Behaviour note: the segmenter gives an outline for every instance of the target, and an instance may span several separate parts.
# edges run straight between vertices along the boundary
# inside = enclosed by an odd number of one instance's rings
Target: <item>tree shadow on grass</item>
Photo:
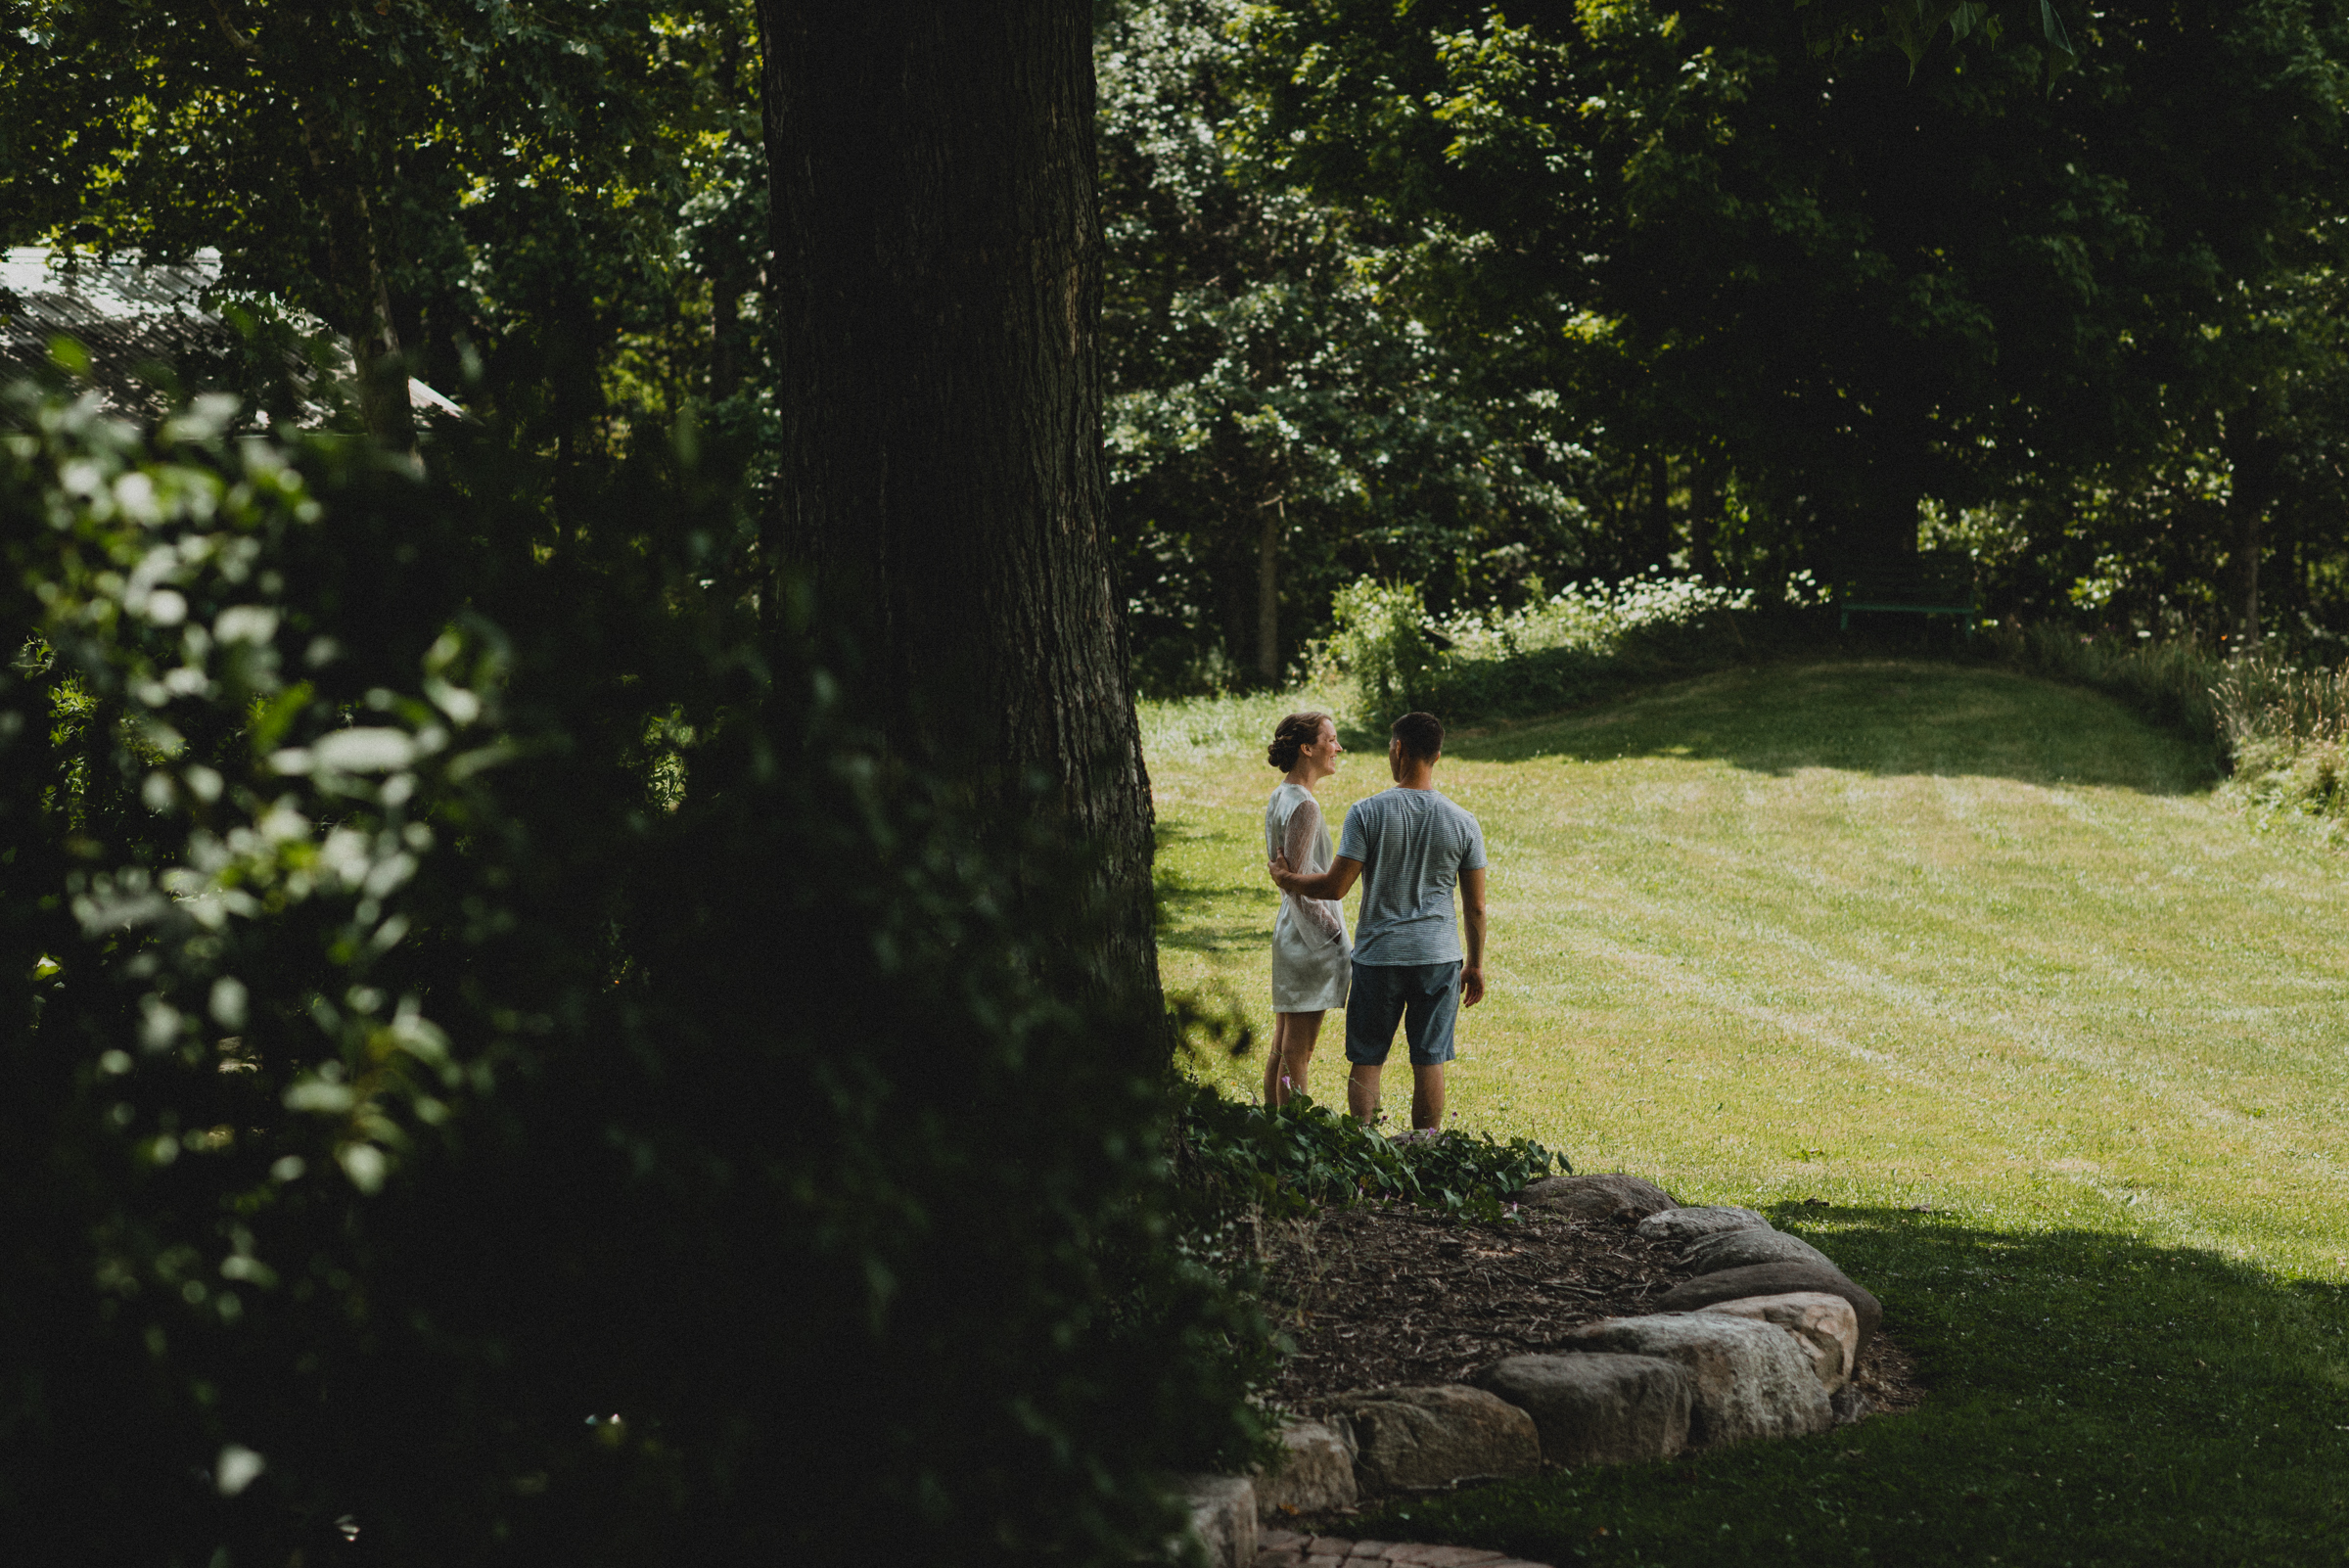
[[[1486,761],[1605,761],[1649,756],[1712,760],[1782,777],[1815,767],[1875,775],[1988,776],[2046,786],[2101,786],[2168,796],[2197,793],[2217,779],[2213,748],[2153,726],[2112,698],[2080,688],[1985,667],[1911,660],[1849,660],[1773,665],[1717,672],[1589,709],[1538,720],[1460,733],[1446,746],[1451,757]]]
[[[1234,834],[1203,830],[1182,818],[1161,817],[1156,828],[1157,862],[1153,880],[1160,947],[1221,955],[1255,945],[1269,952],[1272,924],[1267,908],[1275,897],[1267,880],[1193,881],[1172,868],[1167,852],[1171,845],[1190,843],[1220,845],[1216,864],[1224,866],[1244,848]],[[1244,919],[1212,919],[1218,906],[1234,898],[1255,900]]]
[[[2216,1255],[2090,1230],[2000,1231],[1896,1209],[1786,1204],[1774,1222],[1813,1240],[1885,1302],[1885,1329],[1912,1354],[1931,1391],[1922,1407],[1805,1440],[1748,1445],[1661,1464],[1567,1471],[1396,1503],[1360,1523],[1360,1535],[1471,1544],[1552,1563],[2188,1564],[2342,1562],[2349,1549],[2349,1290],[2338,1283],[2280,1278]]]

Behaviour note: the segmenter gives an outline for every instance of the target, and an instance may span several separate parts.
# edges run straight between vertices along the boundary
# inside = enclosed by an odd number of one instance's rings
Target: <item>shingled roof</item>
[[[150,372],[158,363],[168,365],[191,387],[212,381],[218,369],[234,360],[243,346],[234,328],[206,301],[221,274],[218,253],[203,250],[181,264],[148,263],[134,256],[61,256],[47,248],[25,247],[0,252],[0,382],[53,376],[52,342],[61,336],[78,342],[90,356],[90,380],[108,405],[131,417],[160,418],[168,400]],[[410,378],[410,405],[428,415],[462,415],[457,405],[423,382]],[[297,358],[288,364],[295,385],[306,391],[318,382],[318,369]],[[325,400],[305,397],[300,424],[319,423],[328,414]],[[305,334],[321,331],[321,323],[293,313]],[[352,367],[345,350],[333,373],[347,378]]]

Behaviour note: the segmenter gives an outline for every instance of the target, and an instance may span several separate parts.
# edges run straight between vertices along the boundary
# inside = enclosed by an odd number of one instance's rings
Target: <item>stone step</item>
[[[1392,1543],[1311,1536],[1277,1529],[1266,1529],[1260,1535],[1256,1568],[1366,1568],[1382,1564],[1402,1568],[1550,1568],[1492,1550],[1417,1543]]]

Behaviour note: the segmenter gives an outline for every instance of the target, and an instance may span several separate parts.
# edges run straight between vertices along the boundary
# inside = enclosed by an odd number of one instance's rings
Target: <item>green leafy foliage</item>
[[[1775,623],[1755,615],[1755,595],[1690,579],[1655,578],[1568,586],[1513,610],[1430,617],[1416,588],[1362,578],[1340,592],[1333,606],[1334,629],[1318,650],[1320,680],[1350,690],[1355,720],[1374,728],[1414,708],[1449,717],[1496,716],[1575,706],[1639,681],[1743,659],[1783,636],[1802,602],[1801,584],[1790,584]]]
[[[768,240],[756,84],[756,25],[749,0],[425,5],[409,0],[221,0],[192,9],[122,0],[14,0],[0,21],[0,241],[165,260],[217,252],[217,301],[264,321],[305,311],[354,346],[371,426],[403,440],[408,409],[395,378],[413,373],[501,420],[549,465],[568,499],[600,486],[638,441],[657,447],[680,412],[693,405],[708,441],[753,443],[770,416],[751,374],[765,351],[756,301]],[[249,377],[188,362],[188,382],[252,392]]]
[[[0,1504],[14,1541],[54,1558],[265,1563],[361,1549],[392,1563],[764,1559],[1127,1563],[1170,1524],[1153,1478],[1252,1453],[1245,1381],[1266,1352],[1257,1317],[1174,1233],[1169,1086],[1101,1039],[1159,1024],[1052,992],[1036,978],[1088,917],[1083,857],[1039,802],[1001,833],[974,820],[953,790],[884,757],[861,725],[855,662],[802,595],[760,613],[746,593],[730,484],[671,451],[625,476],[635,529],[559,509],[567,550],[541,550],[546,504],[505,431],[451,435],[421,464],[338,438],[231,436],[236,410],[211,400],[143,434],[76,403],[20,397],[0,434],[0,616],[33,635],[0,681]],[[999,894],[1014,874],[1066,881],[1059,914],[1009,914]]]
[[[2055,614],[2075,583],[2103,577],[2131,584],[2130,615],[2171,610],[2202,627],[2337,604],[2333,438],[2326,418],[2344,361],[2321,307],[2338,277],[2345,19],[2332,5],[2061,14],[2037,0],[2012,5],[1595,6],[1502,15],[1480,6],[1301,0],[1253,8],[1247,22],[1261,109],[1240,127],[1255,153],[1325,202],[1370,206],[1399,227],[1458,239],[1419,254],[1397,283],[1453,336],[1473,324],[1505,348],[1483,360],[1500,382],[1548,391],[1579,439],[1636,459],[1602,527],[1613,541],[1644,540],[1628,569],[1674,561],[1757,587],[1800,567],[1844,581],[1914,550],[1919,504],[2036,507],[2029,551],[1996,581],[2000,611]],[[2231,477],[2215,511],[2171,504],[2191,470]],[[2247,562],[2292,565],[2253,607]],[[1946,23],[1952,38],[1911,74],[1909,62]]]
[[[1504,1218],[1511,1198],[1533,1180],[1571,1167],[1564,1156],[1527,1138],[1496,1139],[1489,1134],[1447,1131],[1391,1136],[1300,1093],[1278,1108],[1234,1104],[1207,1086],[1190,1089],[1180,1121],[1181,1157],[1186,1174],[1225,1209],[1250,1207],[1274,1216],[1299,1215],[1318,1205],[1359,1201],[1406,1202],[1457,1217],[1491,1221]]]
[[[1555,395],[1494,374],[1524,346],[1508,337],[1461,338],[1409,278],[1453,245],[1444,234],[1398,222],[1375,202],[1338,201],[1309,190],[1249,131],[1257,107],[1241,0],[1162,0],[1106,7],[1095,34],[1108,269],[1103,326],[1112,508],[1144,689],[1167,695],[1283,672],[1325,623],[1330,594],[1362,573],[1413,581],[1444,607],[1509,597],[1527,573],[1576,571],[1603,541],[1608,467],[1563,423]],[[1265,643],[1261,608],[1268,592],[1275,612],[1271,643]]]

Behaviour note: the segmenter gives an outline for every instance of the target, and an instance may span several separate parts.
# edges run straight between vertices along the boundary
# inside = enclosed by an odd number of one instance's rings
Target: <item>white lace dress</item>
[[[1313,1012],[1343,1007],[1348,997],[1352,956],[1339,901],[1283,895],[1274,929],[1271,970],[1274,1012]],[[1285,853],[1291,866],[1306,875],[1326,871],[1334,858],[1330,834],[1312,791],[1286,780],[1274,791],[1266,810],[1267,854]]]

